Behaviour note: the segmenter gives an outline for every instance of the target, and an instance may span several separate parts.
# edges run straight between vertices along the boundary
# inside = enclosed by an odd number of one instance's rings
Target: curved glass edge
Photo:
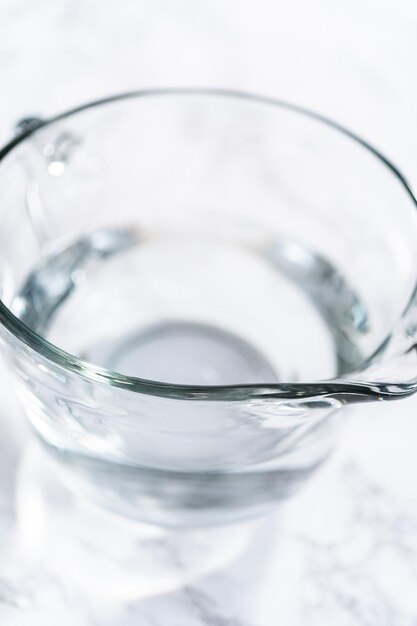
[[[370,383],[338,378],[318,382],[214,386],[203,386],[171,384],[127,376],[94,365],[70,354],[49,342],[33,331],[17,318],[0,300],[0,323],[20,341],[49,361],[88,380],[148,395],[183,400],[243,401],[261,399],[317,400],[327,398],[335,398],[342,404],[370,401],[395,399],[409,396],[417,390],[417,371],[415,381],[394,384],[387,382]],[[22,130],[0,150],[0,163],[13,149],[39,130],[61,120],[86,110],[118,101],[139,98],[180,95],[218,97],[249,101],[263,105],[283,108],[311,118],[340,132],[361,146],[382,162],[400,183],[417,209],[417,199],[406,180],[397,167],[377,149],[361,137],[330,118],[304,107],[282,100],[242,91],[219,88],[199,88],[179,87],[141,90],[127,92],[96,100],[74,108],[43,120],[37,118],[37,123],[32,125],[23,125]],[[403,314],[409,310],[417,292],[417,284]]]

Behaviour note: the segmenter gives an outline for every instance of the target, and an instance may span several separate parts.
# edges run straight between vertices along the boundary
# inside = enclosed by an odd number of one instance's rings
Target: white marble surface
[[[91,626],[277,626],[322,625],[405,626],[417,625],[417,399],[359,408],[346,418],[337,453],[300,495],[275,517],[251,524],[207,531],[172,532],[134,527],[72,497],[30,439],[1,363],[0,382],[0,624],[7,626]],[[104,0],[2,0],[0,4],[0,76],[2,83],[0,137],[6,140],[15,120],[24,115],[53,113],[79,102],[120,90],[159,85],[214,85],[247,89],[292,100],[319,110],[348,125],[388,153],[417,187],[417,80],[417,4],[406,0],[301,0],[211,0],[123,0],[117,3]]]

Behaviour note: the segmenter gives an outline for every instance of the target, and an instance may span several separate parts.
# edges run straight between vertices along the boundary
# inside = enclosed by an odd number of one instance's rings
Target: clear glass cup
[[[289,104],[247,94],[217,90],[177,89],[125,94],[85,105],[47,120],[27,119],[19,125],[18,134],[0,153],[0,332],[19,395],[31,424],[58,460],[69,483],[120,513],[160,524],[213,524],[266,512],[301,486],[331,452],[340,408],[348,404],[399,398],[415,392],[417,380],[416,340],[417,224],[416,200],[402,176],[385,157],[351,132],[318,115]]]

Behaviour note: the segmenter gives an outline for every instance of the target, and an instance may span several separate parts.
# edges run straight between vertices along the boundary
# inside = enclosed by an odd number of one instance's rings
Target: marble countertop
[[[0,363],[0,624],[7,626],[92,626],[277,626],[322,626],[326,624],[376,626],[409,626],[417,624],[417,399],[360,407],[344,417],[337,451],[303,491],[274,516],[251,523],[203,530],[173,531],[134,526],[73,497],[49,467],[49,461],[33,441],[10,388],[5,364]],[[124,0],[118,3],[95,0],[3,0],[0,6],[0,76],[3,85],[0,120],[0,138],[5,141],[19,117],[51,113],[105,94],[140,87],[179,85],[216,85],[251,90],[298,102],[336,118],[370,140],[397,163],[413,185],[417,186],[417,80],[417,7],[412,0],[290,1],[258,0],[197,2],[189,0]]]

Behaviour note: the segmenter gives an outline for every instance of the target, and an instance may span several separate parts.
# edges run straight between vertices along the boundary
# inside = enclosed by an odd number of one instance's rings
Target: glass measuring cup
[[[218,523],[264,512],[297,490],[330,453],[340,410],[347,404],[403,397],[415,392],[417,377],[415,292],[417,273],[417,218],[415,198],[400,173],[387,159],[361,139],[327,119],[293,105],[248,94],[220,90],[176,89],[129,93],[88,104],[48,120],[28,119],[21,123],[17,135],[0,153],[0,332],[20,398],[31,424],[59,461],[59,466],[72,485],[123,514],[163,524]]]

